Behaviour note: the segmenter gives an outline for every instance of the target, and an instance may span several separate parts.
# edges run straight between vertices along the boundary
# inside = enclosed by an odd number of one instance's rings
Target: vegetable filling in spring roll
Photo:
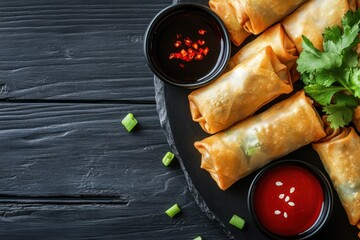
[[[273,160],[285,155],[301,147],[319,139],[326,135],[323,129],[323,122],[312,105],[312,101],[306,97],[303,91],[299,91],[291,97],[281,102],[274,105],[266,111],[243,121],[224,131],[199,141],[194,144],[197,149],[202,155],[200,167],[208,171],[221,189],[225,190],[238,180],[244,177]]]
[[[348,217],[350,224],[359,226],[360,222],[360,138],[353,128],[346,128],[333,130],[328,127],[326,129],[327,135],[326,137],[313,144],[313,148],[317,151],[326,170],[330,177]]]
[[[210,8],[223,20],[231,36],[232,41],[238,46],[251,34],[257,35],[273,24],[282,19],[307,0],[294,0],[290,1],[276,0],[271,1],[267,0],[210,0],[209,3]]]
[[[190,109],[193,120],[198,122],[207,133],[215,133],[225,129],[237,122],[251,115],[261,107],[275,98],[282,94],[291,92],[293,89],[291,79],[287,67],[281,63],[276,57],[271,47],[266,47],[256,55],[254,55],[246,61],[238,65],[230,71],[224,74],[212,84],[196,90],[191,93],[188,97],[190,105]]]

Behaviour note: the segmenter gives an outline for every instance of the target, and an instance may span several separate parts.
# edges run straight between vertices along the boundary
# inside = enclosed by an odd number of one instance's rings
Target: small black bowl
[[[315,167],[302,161],[290,159],[292,160],[280,160],[265,167],[255,176],[249,189],[248,196],[248,208],[251,216],[259,229],[265,234],[272,239],[281,239],[302,240],[312,237],[321,231],[326,225],[330,218],[333,206],[333,195],[330,183],[321,171]],[[284,234],[270,230],[266,223],[262,222],[261,218],[258,214],[255,206],[256,191],[265,192],[266,187],[259,187],[263,183],[273,185],[272,181],[269,180],[269,176],[277,176],[273,178],[278,179],[279,173],[281,171],[286,172],[283,167],[290,167],[288,166],[304,170],[315,178],[321,187],[323,194],[323,200],[319,214],[313,224],[307,230],[294,234]],[[276,181],[275,187],[272,187],[276,190],[270,190],[271,194],[266,195],[266,200],[275,199],[273,200],[279,202],[286,208],[277,207],[272,216],[275,220],[278,217],[284,217],[288,218],[287,210],[292,208],[287,206],[291,201],[291,206],[298,203],[293,203],[291,199],[291,192],[295,193],[297,190],[292,191],[288,189],[290,184],[288,184]],[[285,195],[283,194],[277,195],[277,183],[285,189],[280,192],[284,191]],[[278,226],[282,229],[290,229],[286,225],[287,218],[284,220],[280,220],[285,224],[281,225],[274,224]],[[260,215],[266,212],[271,214],[274,210],[270,207],[266,206],[270,211],[261,211]],[[295,222],[301,222],[301,216],[295,215],[296,217]],[[297,214],[302,214],[301,211],[293,211]],[[311,203],[317,200],[315,199],[311,199]],[[297,178],[297,182],[302,180]],[[274,220],[269,221],[274,223]],[[290,197],[286,199],[288,195]],[[260,206],[264,206],[261,203]],[[286,203],[281,202],[286,201]]]
[[[146,60],[149,67],[158,78],[172,85],[188,88],[196,88],[207,84],[214,80],[223,72],[230,57],[231,51],[231,42],[224,24],[218,16],[209,8],[203,5],[194,3],[177,3],[166,8],[156,15],[150,24],[145,35],[144,48]]]

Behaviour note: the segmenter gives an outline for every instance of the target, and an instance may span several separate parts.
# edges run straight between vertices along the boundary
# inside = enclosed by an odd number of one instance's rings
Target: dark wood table
[[[156,109],[153,76],[146,64],[143,54],[144,33],[149,23],[156,13],[171,4],[171,0],[51,0],[1,0],[0,5],[0,224],[0,239],[192,239],[199,235],[206,239],[227,239],[221,229],[201,212],[190,193],[180,166],[175,162],[169,169],[162,164],[161,159],[170,148],[160,125]],[[121,124],[121,120],[131,111],[139,121],[139,126],[129,134]],[[163,212],[176,202],[182,209],[182,214],[171,220]]]

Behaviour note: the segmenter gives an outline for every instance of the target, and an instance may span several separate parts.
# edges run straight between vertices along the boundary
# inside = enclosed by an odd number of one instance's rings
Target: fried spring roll
[[[221,18],[225,25],[232,41],[238,47],[247,37],[252,35],[240,26],[242,26],[243,16],[238,12],[242,7],[238,1],[232,0],[210,0],[209,3],[210,8]]]
[[[335,25],[341,25],[341,19],[348,10],[356,10],[356,4],[355,0],[312,0],[305,3],[294,12],[283,20],[282,23],[288,36],[295,45],[299,53],[302,51],[302,35],[305,35],[313,43],[315,47],[322,50],[323,48],[322,41],[323,43],[323,38],[322,34],[325,28]]]
[[[282,64],[286,65],[291,73],[296,73],[296,61],[298,57],[298,54],[295,46],[292,42],[287,36],[281,24],[276,24],[276,25],[268,29],[255,39],[247,44],[242,48],[233,56],[231,58],[227,66],[227,71],[231,70],[237,65],[242,62],[254,55],[258,54],[264,47],[270,46],[279,60]],[[299,77],[295,74],[292,74],[292,79],[293,81]]]
[[[192,118],[194,121],[199,122],[200,126],[208,133],[212,134],[218,132],[227,128],[233,124],[251,115],[261,107],[275,98],[282,94],[291,92],[293,89],[291,79],[287,67],[281,63],[276,57],[271,47],[266,47],[256,55],[254,55],[246,61],[238,65],[230,71],[224,74],[214,82],[209,85],[194,91],[188,96]]]
[[[315,143],[313,143],[313,147],[319,155],[326,170],[332,181],[333,185],[337,192],[341,202],[347,214],[350,224],[360,227],[360,149],[360,138],[356,132],[352,127],[333,130],[327,126],[326,128],[327,136]]]
[[[257,35],[273,24],[279,21],[289,14],[307,0],[293,0],[291,1],[275,0],[270,1],[266,0],[210,0],[209,3],[210,8],[223,20],[230,34],[233,43],[238,46],[251,34]]]
[[[312,101],[306,97],[303,91],[299,91],[291,97],[281,102],[274,105],[266,111],[245,120],[224,131],[199,141],[194,144],[197,149],[201,154],[201,167],[209,172],[218,185],[220,189],[225,190],[237,181],[263,166],[271,161],[287,154],[297,149],[314,141],[318,140],[326,135],[323,129],[323,122],[312,105]]]

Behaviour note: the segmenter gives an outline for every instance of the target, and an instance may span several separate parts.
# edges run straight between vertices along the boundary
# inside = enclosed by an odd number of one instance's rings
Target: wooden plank
[[[136,190],[138,186],[142,188],[153,187],[147,174],[152,171],[156,171],[160,175],[168,173],[161,163],[161,158],[169,148],[160,126],[154,105],[85,104],[47,104],[37,103],[11,104],[1,103],[0,108],[0,141],[1,151],[0,174],[0,193],[11,195],[20,194],[30,196],[45,195],[56,196],[78,194],[108,194],[113,195],[131,192],[140,196],[145,193]],[[132,112],[139,121],[139,125],[134,132],[128,133],[121,124],[121,120],[128,112]],[[132,183],[131,179],[137,180]]]
[[[1,151],[0,172],[0,237],[8,239],[20,239],[31,236],[41,239],[86,239],[99,237],[103,239],[135,239],[147,237],[147,239],[167,239],[178,236],[182,239],[191,239],[199,233],[208,239],[224,239],[224,233],[203,214],[193,200],[180,167],[176,161],[168,168],[162,165],[161,159],[169,148],[160,126],[154,105],[84,104],[0,103],[0,147]],[[134,131],[128,134],[119,121],[129,112],[133,112],[140,124]],[[164,215],[164,210],[176,202],[183,208],[183,213],[177,218],[171,219]]]
[[[159,203],[155,201],[151,201],[132,203],[126,206],[102,205],[71,205],[66,207],[57,205],[9,205],[1,207],[0,216],[0,237],[7,240],[30,239],[62,240],[65,239],[113,239],[120,240],[155,239],[159,240],[178,239],[192,239],[199,235],[206,239],[225,240],[224,234],[205,215],[199,214],[198,208],[194,202],[189,201],[190,197],[188,193],[181,196],[188,200],[182,201],[182,214],[172,219],[166,216],[162,211],[168,207],[169,203]]]
[[[146,0],[134,0],[130,2],[125,0],[109,1],[44,1],[32,0],[26,1],[0,1],[0,99],[8,98],[25,99],[92,99],[141,100],[154,101],[153,82],[153,75],[147,66],[143,54],[144,33],[148,25],[157,12],[171,4],[171,0],[155,0],[150,2]]]

